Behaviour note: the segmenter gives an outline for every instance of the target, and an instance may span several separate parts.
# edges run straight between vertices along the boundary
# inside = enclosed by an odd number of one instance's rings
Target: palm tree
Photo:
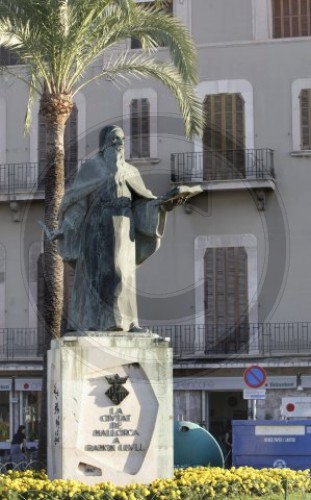
[[[65,126],[73,106],[75,94],[92,81],[109,76],[122,78],[131,77],[151,77],[160,80],[176,97],[184,121],[186,137],[190,137],[201,130],[200,104],[192,89],[197,79],[195,48],[190,35],[177,19],[164,13],[157,0],[152,6],[143,5],[132,0],[0,0],[0,44],[16,54],[26,70],[18,75],[12,71],[13,75],[24,81],[30,91],[26,116],[26,128],[29,123],[32,102],[36,94],[40,100],[40,112],[46,121],[47,139],[47,166],[45,180],[45,225],[52,231],[57,228],[57,220],[60,203],[64,193],[64,136]],[[60,337],[63,300],[63,266],[54,243],[45,238],[44,245],[44,255],[46,287],[45,300],[45,322],[47,345],[51,338]],[[142,50],[133,52],[120,50],[116,59],[105,58],[105,63],[98,73],[87,78],[84,72],[109,49],[131,36],[141,42]],[[166,46],[170,55],[170,61],[157,60],[154,55],[158,46]]]

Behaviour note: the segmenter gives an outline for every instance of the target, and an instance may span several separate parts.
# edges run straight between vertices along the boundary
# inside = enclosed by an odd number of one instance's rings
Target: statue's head
[[[105,155],[110,160],[124,160],[124,141],[125,139],[123,130],[119,127],[114,125],[110,125],[105,127],[100,131],[99,138],[99,151],[101,155]]]
[[[100,151],[101,151],[106,148],[110,141],[109,140],[109,135],[110,137],[112,132],[121,132],[124,137],[124,135],[123,130],[119,127],[115,125],[110,125],[106,126],[102,129],[101,130],[99,134],[99,147]]]

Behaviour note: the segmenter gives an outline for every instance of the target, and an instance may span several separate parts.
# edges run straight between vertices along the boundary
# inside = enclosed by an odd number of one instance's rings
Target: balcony
[[[0,164],[0,201],[16,201],[28,199],[44,199],[44,167],[38,163],[23,162],[25,163],[16,163]],[[75,162],[65,162],[65,182],[67,186],[70,182],[75,175],[79,166],[82,162],[82,159]]]
[[[198,152],[175,153],[171,154],[171,179],[174,184],[195,184],[200,183],[203,189],[209,191],[250,189],[263,190],[275,190],[275,179],[273,149],[264,149],[219,150],[206,150]]]
[[[170,339],[175,361],[197,359],[209,361],[220,359],[266,357],[311,356],[311,322],[297,322],[295,323],[247,323],[232,325],[213,324],[199,325],[192,324],[186,325],[166,325],[149,327],[153,332],[158,334],[162,337]],[[0,361],[31,361],[36,360],[41,361],[43,352],[44,330],[40,328],[6,328],[0,330]]]
[[[37,199],[43,199],[44,195],[44,188],[40,184],[38,178],[38,163],[16,163],[12,164],[0,164],[0,201],[13,200],[22,200],[31,197]]]
[[[275,357],[284,356],[311,355],[311,322],[298,323],[264,323],[229,325],[212,324],[200,325],[175,325],[152,327],[152,331],[164,338],[170,338],[175,360],[204,359],[208,361],[227,358]]]
[[[44,332],[42,329],[32,328],[2,328],[0,331],[0,362],[9,361],[19,362],[36,361],[41,361],[43,352],[43,336]]]

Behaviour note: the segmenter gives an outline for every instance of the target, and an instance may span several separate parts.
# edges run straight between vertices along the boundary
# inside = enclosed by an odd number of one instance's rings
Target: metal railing
[[[197,325],[193,324],[183,325],[171,325],[149,326],[150,330],[164,338],[169,338],[173,349],[174,356],[178,358],[209,358],[239,355],[248,356],[257,356],[300,355],[311,354],[311,322],[296,322],[294,323],[243,323],[234,325],[216,324],[207,324]],[[26,360],[32,358],[40,358],[43,352],[44,338],[44,328],[6,328],[0,330],[0,360]]]
[[[21,163],[12,163],[0,164],[0,195],[11,195],[34,194],[39,192],[44,194],[44,166],[38,163],[25,162]],[[75,162],[65,162],[65,181],[67,186],[71,182],[83,160],[79,160]]]
[[[152,331],[165,338],[170,338],[175,358],[222,358],[226,356],[259,356],[300,355],[311,354],[311,322],[296,322],[294,323],[247,323],[232,325],[217,324],[189,325],[172,325],[151,327]]]
[[[44,330],[40,328],[0,328],[0,360],[24,360],[37,358],[41,358],[43,353],[43,348]]]
[[[13,164],[0,164],[0,194],[6,194],[11,195],[23,193],[30,193],[35,192],[39,189],[38,170],[38,163],[15,163]]]
[[[175,153],[171,154],[171,176],[172,182],[178,183],[185,182],[197,182],[235,180],[259,180],[275,178],[273,150],[268,148],[264,149],[248,149],[226,150],[204,150],[201,152],[195,152]]]

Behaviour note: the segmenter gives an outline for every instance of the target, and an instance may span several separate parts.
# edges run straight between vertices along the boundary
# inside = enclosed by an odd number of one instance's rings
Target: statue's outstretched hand
[[[181,198],[176,198],[172,200],[160,200],[160,204],[163,210],[167,212],[168,212],[174,209],[175,207],[180,206],[186,203],[187,199],[187,197],[179,197]]]
[[[191,198],[203,192],[201,186],[177,186],[163,196],[158,199],[160,204],[165,211],[170,211],[176,207],[183,205]]]

